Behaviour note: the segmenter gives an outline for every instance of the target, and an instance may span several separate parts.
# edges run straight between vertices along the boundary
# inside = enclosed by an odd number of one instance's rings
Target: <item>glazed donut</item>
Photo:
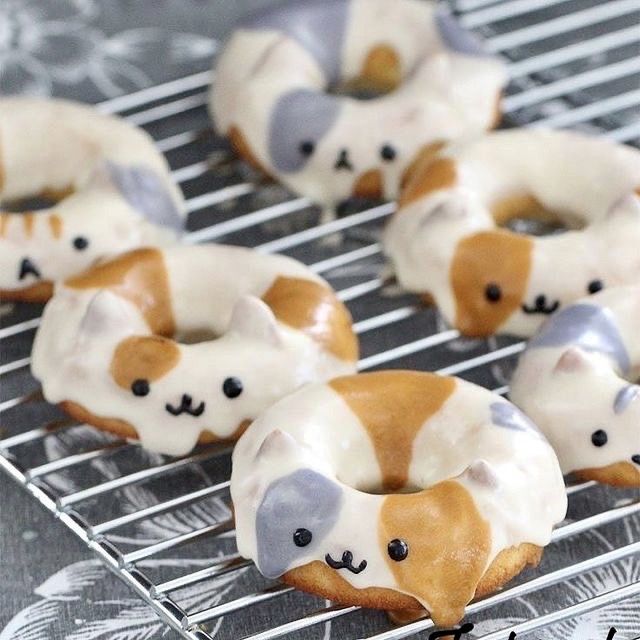
[[[298,262],[284,256],[266,255],[240,247],[210,246],[139,249],[98,265],[56,286],[55,293],[45,309],[32,354],[32,373],[41,381],[45,399],[60,404],[71,416],[127,438],[138,438],[146,449],[179,456],[190,451],[198,441],[234,440],[259,412],[300,385],[355,371],[358,349],[349,314],[327,283]]]
[[[630,382],[638,379],[640,372],[640,345],[638,339],[638,326],[640,322],[640,286],[614,287],[565,308],[548,320],[530,341],[519,362],[512,381],[511,397],[541,428],[555,449],[564,473],[576,472],[579,477],[619,486],[640,486],[640,387]]]
[[[24,213],[0,212],[0,296],[6,299],[44,302],[51,296],[53,281],[68,277],[85,269],[99,258],[144,245],[163,245],[175,240],[183,226],[185,211],[181,193],[172,182],[166,162],[147,134],[118,118],[101,115],[91,107],[59,100],[14,97],[0,99],[0,205],[41,197],[56,202],[48,208]]]
[[[385,231],[384,248],[393,263],[398,280],[408,291],[431,294],[447,321],[466,335],[485,336],[500,332],[530,337],[549,314],[566,304],[611,285],[637,282],[640,277],[640,201],[634,190],[640,186],[640,153],[633,148],[575,133],[533,129],[494,132],[469,143],[455,144],[418,170],[401,195],[399,209]],[[496,227],[518,217],[558,220],[573,230],[541,238]]]
[[[531,421],[512,404],[482,388],[459,379],[418,372],[390,371],[340,377],[327,383],[310,385],[273,405],[250,426],[234,449],[231,485],[239,553],[255,561],[259,570],[268,578],[282,577],[285,582],[337,602],[391,610],[428,610],[436,625],[456,624],[470,599],[494,591],[529,564],[537,564],[555,523],[563,519],[567,505],[563,480],[555,453]]]
[[[433,152],[443,141],[492,128],[499,115],[499,98],[506,79],[505,67],[498,59],[484,54],[479,43],[434,2],[414,0],[292,0],[242,21],[219,56],[210,97],[210,111],[218,133],[229,137],[238,154],[297,192],[328,207],[352,196],[371,198],[394,197],[402,178],[407,175],[415,158]],[[387,95],[362,101],[347,95],[331,95],[332,88],[365,87]]]

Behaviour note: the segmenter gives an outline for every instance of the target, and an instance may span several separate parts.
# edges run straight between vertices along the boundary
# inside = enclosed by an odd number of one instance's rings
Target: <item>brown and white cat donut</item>
[[[399,209],[386,229],[384,245],[401,285],[409,291],[431,295],[448,321],[466,335],[485,336],[500,332],[529,336],[557,309],[606,287],[640,281],[640,199],[636,191],[640,186],[640,151],[630,147],[576,133],[533,129],[494,132],[467,143],[455,144],[419,169],[401,195]],[[539,237],[497,227],[518,217],[561,221],[570,231]]]
[[[349,314],[328,284],[299,262],[283,256],[265,255],[242,247],[210,246],[139,249],[97,266],[56,286],[54,295],[46,307],[32,352],[32,372],[41,381],[45,399],[59,404],[74,417],[127,438],[139,438],[143,446],[162,453],[180,455],[189,452],[198,441],[234,440],[258,413],[303,384],[355,371],[359,349]]]
[[[337,602],[391,610],[428,611],[437,625],[457,624],[470,600],[497,589],[529,564],[536,564],[555,524],[564,518],[567,502],[563,479],[555,453],[534,424],[514,405],[487,390],[459,379],[421,372],[389,371],[341,377],[324,384],[311,384],[273,405],[251,425],[234,448],[231,484],[239,552],[255,561],[261,573]]]
[[[292,0],[250,16],[239,24],[218,58],[210,98],[211,114],[219,134],[228,136],[239,154],[298,193],[328,207],[353,196],[369,198],[393,198],[416,157],[430,152],[444,141],[493,128],[499,116],[499,99],[507,77],[503,62],[483,52],[481,44],[436,3],[417,0]],[[370,99],[359,99],[339,89],[362,87],[383,95]]]
[[[618,486],[640,487],[640,387],[634,383],[640,376],[640,348],[638,344],[638,327],[640,323],[640,286],[634,285],[612,288],[568,306],[549,319],[529,342],[519,362],[512,381],[510,396],[540,427],[555,449],[564,473],[574,472],[583,479],[590,479]]]
[[[54,281],[66,278],[85,269],[98,259],[141,246],[169,244],[180,234],[186,214],[181,193],[172,182],[167,163],[146,133],[118,118],[99,114],[93,107],[59,100],[12,97],[0,99],[0,296],[4,299],[43,302],[50,298]],[[31,211],[22,211],[31,199],[53,201],[48,208]],[[12,204],[21,204],[20,213],[11,213]]]

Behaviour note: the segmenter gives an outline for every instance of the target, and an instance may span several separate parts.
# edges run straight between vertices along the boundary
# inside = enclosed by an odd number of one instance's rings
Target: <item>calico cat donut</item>
[[[385,231],[384,245],[401,285],[410,291],[431,295],[447,320],[464,334],[480,337],[502,332],[530,337],[548,316],[567,304],[609,286],[637,282],[640,278],[640,200],[636,191],[640,186],[640,152],[630,147],[576,133],[534,129],[493,132],[468,143],[455,144],[418,169],[400,197],[399,209]],[[538,238],[497,227],[519,217],[561,222],[571,230]]]
[[[467,602],[497,589],[529,564],[536,564],[550,538],[553,525],[563,519],[568,506],[562,476],[554,451],[531,421],[512,404],[482,388],[459,379],[409,371],[389,371],[341,377],[327,383],[309,385],[275,404],[252,424],[234,448],[231,484],[239,552],[254,561],[267,578],[281,577],[286,583],[337,602],[391,610],[428,611],[437,625],[451,625],[462,619]]]
[[[53,296],[45,309],[32,354],[32,373],[41,381],[45,399],[60,404],[71,416],[126,438],[139,438],[143,446],[162,453],[180,455],[189,452],[198,441],[235,440],[258,413],[300,385],[355,371],[359,347],[351,325],[350,315],[328,284],[303,265],[284,256],[266,255],[240,247],[210,246],[139,249],[96,266],[57,285]]]
[[[541,428],[555,449],[564,473],[575,472],[581,478],[619,486],[640,487],[640,387],[630,381],[636,381],[640,372],[640,350],[637,337],[640,320],[640,287],[633,285],[612,288],[568,306],[549,319],[529,342],[519,362],[512,381],[511,397]]]
[[[0,296],[5,299],[44,302],[50,297],[54,281],[68,277],[85,269],[99,258],[144,245],[163,245],[175,240],[183,226],[185,211],[182,195],[173,183],[165,160],[146,133],[118,118],[102,115],[91,107],[59,100],[13,97],[0,99]],[[28,205],[28,201],[38,198],[54,202],[45,209],[15,213],[8,211],[13,203]]]
[[[259,168],[314,201],[329,207],[351,196],[370,198],[393,197],[417,156],[430,153],[444,141],[492,128],[499,116],[499,98],[506,80],[505,66],[498,59],[485,54],[479,42],[434,2],[414,0],[292,0],[248,17],[239,24],[218,59],[210,97],[210,111],[218,133],[227,136],[238,153]],[[373,99],[358,99],[343,90],[364,91],[385,94]]]

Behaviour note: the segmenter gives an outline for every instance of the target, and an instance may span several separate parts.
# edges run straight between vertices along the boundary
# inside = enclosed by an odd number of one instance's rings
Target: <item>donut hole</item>
[[[60,189],[47,189],[35,194],[28,194],[23,197],[14,198],[5,200],[0,200],[0,208],[6,212],[15,213],[29,213],[49,209],[53,207],[66,198],[71,195],[74,191],[72,187]]]

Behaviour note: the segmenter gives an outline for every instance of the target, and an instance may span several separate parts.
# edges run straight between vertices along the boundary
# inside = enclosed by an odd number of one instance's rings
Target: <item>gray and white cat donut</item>
[[[181,232],[186,214],[182,194],[172,181],[166,161],[146,133],[121,119],[99,114],[93,107],[59,100],[14,97],[0,99],[0,251],[0,295],[3,299],[42,302],[50,297],[54,282],[71,276],[85,269],[98,259],[141,246],[165,245],[175,241]],[[53,201],[52,206],[34,211],[21,211],[34,197]],[[11,212],[11,203],[23,204],[17,212]]]
[[[519,362],[512,381],[510,396],[539,426],[555,449],[564,473],[575,472],[580,477],[618,486],[640,487],[640,387],[633,383],[640,374],[640,348],[638,344],[638,327],[640,323],[640,287],[636,285],[609,289],[564,309],[548,320],[530,341]]]
[[[194,247],[142,248],[101,263],[57,285],[53,296],[45,308],[32,353],[32,370],[49,402],[58,403],[73,417],[126,438],[138,438],[148,449],[171,455],[187,454],[199,441],[235,440],[258,413],[301,385],[356,371],[358,345],[349,314],[328,284],[299,262],[283,256],[266,255],[240,247],[211,245]]]
[[[476,134],[494,126],[499,118],[499,99],[506,80],[505,66],[498,59],[485,54],[479,43],[436,3],[413,0],[292,0],[247,18],[239,24],[218,59],[210,97],[210,109],[217,132],[228,137],[239,154],[295,191],[327,207],[351,197],[394,198],[416,159],[451,139]],[[333,87],[364,86],[385,94],[369,101],[330,93]]]
[[[427,610],[437,625],[453,625],[461,619],[468,601],[498,589],[528,564],[537,564],[554,526],[565,517],[567,502],[562,475],[553,449],[531,421],[511,403],[482,388],[459,379],[420,372],[392,371],[341,377],[324,384],[309,385],[275,404],[252,424],[234,447],[231,485],[239,553],[255,561],[259,570],[268,578],[281,577],[287,583],[336,602],[390,610],[405,610],[406,617],[415,617]]]
[[[530,337],[548,316],[576,300],[610,286],[640,281],[640,151],[631,147],[574,132],[516,129],[490,133],[472,141],[454,143],[416,171],[400,196],[399,208],[384,233],[384,250],[392,262],[398,280],[405,289],[432,298],[448,322],[468,336],[486,336],[501,332]],[[536,218],[543,221],[561,222],[567,231],[538,237],[502,227],[515,218]]]

